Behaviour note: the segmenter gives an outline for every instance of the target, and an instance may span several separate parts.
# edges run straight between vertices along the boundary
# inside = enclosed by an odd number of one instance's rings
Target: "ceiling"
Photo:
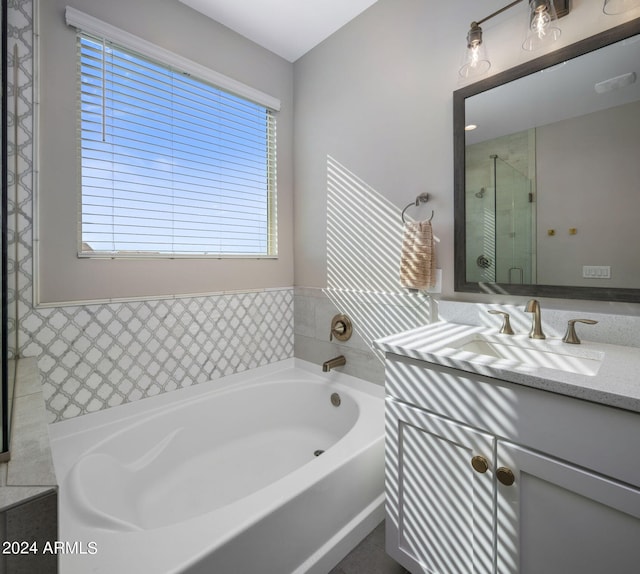
[[[178,0],[181,2],[222,24],[291,62],[296,60],[376,2],[378,0]]]

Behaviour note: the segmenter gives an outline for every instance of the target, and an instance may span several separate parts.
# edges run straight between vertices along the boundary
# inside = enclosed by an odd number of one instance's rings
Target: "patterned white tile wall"
[[[17,316],[31,307],[32,295],[33,239],[33,173],[34,169],[33,130],[34,114],[33,65],[33,0],[12,0],[8,6],[8,68],[7,72],[8,94],[8,128],[7,132],[8,144],[7,156],[8,186],[7,224],[8,228],[8,275],[7,280],[8,294],[8,341],[10,356],[15,356],[17,352]],[[14,87],[14,77],[18,82]]]
[[[36,357],[43,376],[43,390],[51,422],[98,410],[293,357],[293,289],[285,289],[179,298],[45,308],[33,306],[33,173],[34,169],[33,0],[13,0],[9,7],[9,34],[10,54],[17,45],[17,101],[9,101],[9,171],[10,197],[8,209],[9,227],[9,343],[11,356]],[[13,64],[11,60],[8,78],[13,79]]]
[[[21,350],[21,355],[38,357],[38,366],[43,376],[44,394],[51,421],[68,418],[229,375],[293,356],[293,291],[284,289],[197,297],[34,309],[19,320],[20,340],[27,341]]]

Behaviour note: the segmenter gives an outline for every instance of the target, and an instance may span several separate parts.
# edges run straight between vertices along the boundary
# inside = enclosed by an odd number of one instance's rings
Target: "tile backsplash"
[[[37,357],[43,380],[43,391],[51,422],[72,417],[240,372],[293,356],[293,289],[277,289],[182,298],[31,309],[19,322],[20,340],[26,341],[20,351],[23,356]]]

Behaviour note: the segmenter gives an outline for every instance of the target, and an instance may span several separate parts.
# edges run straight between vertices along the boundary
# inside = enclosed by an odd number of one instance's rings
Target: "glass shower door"
[[[497,157],[495,161],[495,202],[496,218],[495,243],[496,279],[497,283],[518,284],[528,284],[535,283],[535,208],[535,196],[530,179],[507,162]]]

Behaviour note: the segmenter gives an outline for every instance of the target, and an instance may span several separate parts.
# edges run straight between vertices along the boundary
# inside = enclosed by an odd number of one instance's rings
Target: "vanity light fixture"
[[[459,70],[459,75],[463,78],[471,78],[483,75],[489,71],[491,65],[486,52],[486,48],[482,39],[482,29],[477,21],[470,24],[470,29],[467,35],[467,47],[463,59],[463,63]]]
[[[553,0],[529,0],[529,15],[527,32],[525,40],[522,46],[526,51],[532,51],[555,41],[560,37],[561,31],[557,24],[557,16]]]
[[[529,7],[527,17],[527,33],[521,48],[530,51],[535,50],[556,40],[560,37],[561,31],[557,24],[558,18],[568,14],[570,10],[570,0],[528,0]],[[462,64],[459,70],[460,78],[469,79],[486,74],[491,66],[483,40],[481,24],[518,4],[524,0],[516,0],[480,20],[472,22],[467,36],[467,44]],[[620,2],[628,1],[636,2],[640,0],[616,0]]]
[[[604,0],[603,12],[608,15],[615,15],[623,13],[632,10],[632,9],[640,7],[640,0]]]

